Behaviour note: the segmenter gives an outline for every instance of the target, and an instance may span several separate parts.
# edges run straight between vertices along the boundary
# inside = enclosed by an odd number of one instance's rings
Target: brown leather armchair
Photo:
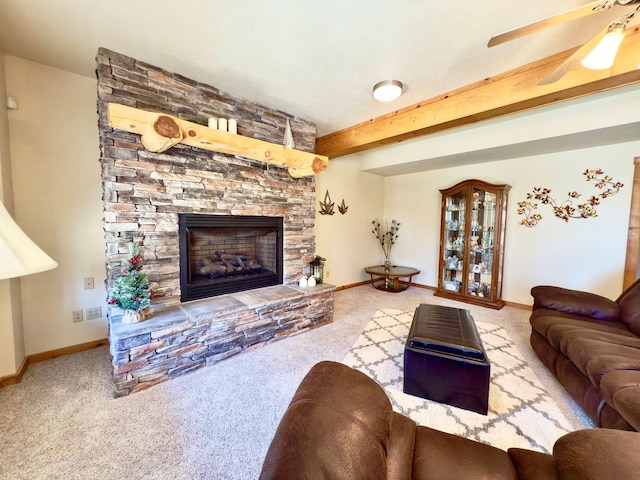
[[[414,421],[394,411],[384,390],[374,381],[362,373],[339,363],[321,362],[313,367],[301,383],[282,419],[264,460],[260,480],[310,479],[371,480],[377,479],[474,480],[518,479],[522,480],[625,479],[640,478],[640,460],[637,453],[640,449],[640,433],[601,429],[583,430],[564,435],[555,443],[553,455],[521,449],[503,450],[464,438],[417,425]]]

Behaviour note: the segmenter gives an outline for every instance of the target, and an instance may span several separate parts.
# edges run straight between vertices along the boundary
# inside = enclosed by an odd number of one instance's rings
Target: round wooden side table
[[[405,290],[411,286],[412,277],[420,273],[420,271],[412,267],[394,266],[386,268],[383,264],[364,268],[366,273],[370,274],[371,278],[371,283],[376,289],[389,292],[397,293]],[[400,280],[405,277],[409,280]]]

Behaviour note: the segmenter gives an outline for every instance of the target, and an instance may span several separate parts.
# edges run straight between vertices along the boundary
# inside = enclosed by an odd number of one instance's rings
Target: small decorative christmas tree
[[[118,278],[109,295],[108,302],[111,305],[116,305],[124,311],[123,316],[123,323],[134,323],[144,320],[145,316],[143,310],[148,307],[153,293],[150,288],[148,276],[142,269],[142,259],[139,253],[139,248],[138,243],[132,243],[129,247],[129,257],[122,276]]]

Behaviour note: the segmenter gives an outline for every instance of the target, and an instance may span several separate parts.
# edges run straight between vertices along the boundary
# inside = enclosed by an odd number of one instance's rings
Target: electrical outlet
[[[102,317],[101,307],[97,306],[99,307],[95,307],[89,308],[85,310],[87,322],[89,320],[97,319]]]
[[[72,318],[74,323],[82,322],[83,320],[83,314],[82,310],[76,310],[72,312]]]
[[[94,289],[94,277],[88,277],[84,278],[84,289],[87,290]]]
[[[324,276],[327,278],[330,278],[330,271],[328,270],[326,271]]]

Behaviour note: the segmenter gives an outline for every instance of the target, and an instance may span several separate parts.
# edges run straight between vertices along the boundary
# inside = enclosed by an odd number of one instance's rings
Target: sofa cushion
[[[633,333],[640,335],[640,284],[637,280],[632,286],[624,292],[619,301],[620,321],[626,324]]]
[[[468,480],[517,480],[517,474],[507,452],[492,446],[481,443],[470,443],[468,439],[422,426],[419,426],[416,432],[416,441],[413,468],[413,479],[445,479]],[[451,458],[452,452],[455,457]]]
[[[640,348],[640,338],[629,332],[625,332],[621,331],[616,333],[600,331],[591,329],[581,329],[573,326],[563,325],[559,325],[555,327],[551,327],[548,331],[549,342],[552,343],[552,340],[557,343],[554,347],[559,349],[565,356],[569,344],[578,339],[589,339],[611,344],[636,348]]]
[[[635,430],[640,431],[640,387],[630,387],[619,390],[614,396],[614,401],[615,407],[620,414]]]
[[[534,298],[534,309],[541,308],[547,308],[596,319],[603,320],[617,320],[619,316],[619,305],[615,302],[602,296],[591,293],[552,286],[537,286],[531,289],[531,294]]]
[[[567,347],[567,356],[582,373],[589,378],[591,382],[594,386],[599,387],[601,378],[608,373],[615,370],[640,370],[640,350],[634,348],[617,345],[590,339],[581,338],[573,341]]]
[[[394,411],[392,421],[390,438],[387,450],[387,479],[411,479],[417,424],[411,419]]]
[[[615,407],[615,403],[614,398],[616,393],[621,390],[628,388],[636,388],[640,390],[640,370],[616,370],[610,372],[603,376],[600,382],[600,390],[605,401],[610,405]]]
[[[519,480],[553,480],[558,478],[557,473],[555,460],[553,456],[544,453],[518,448],[509,448],[508,452],[517,471]]]
[[[557,345],[559,341],[558,332],[549,332],[550,329],[559,330],[569,330],[575,328],[582,330],[592,330],[600,332],[608,332],[613,334],[617,334],[635,336],[635,335],[629,332],[623,323],[615,321],[601,321],[570,318],[552,315],[531,317],[530,321],[532,328],[546,338],[551,344],[551,338],[555,338],[554,342]]]

